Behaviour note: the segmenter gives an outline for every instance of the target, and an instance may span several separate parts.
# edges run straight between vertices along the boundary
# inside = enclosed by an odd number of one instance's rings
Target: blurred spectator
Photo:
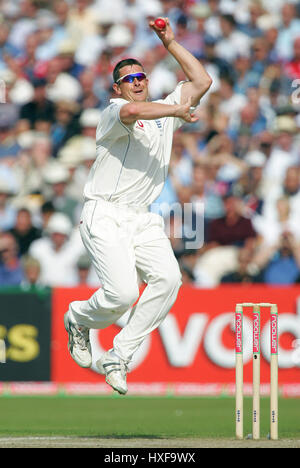
[[[17,141],[16,136],[16,127],[18,122],[19,110],[17,105],[12,102],[10,95],[12,89],[16,81],[17,77],[10,69],[6,69],[1,71],[0,72],[1,99],[0,102],[0,159],[1,163],[7,161],[8,163],[14,161],[20,150],[20,146]]]
[[[35,52],[35,57],[38,61],[45,62],[53,58],[57,55],[59,42],[62,40],[61,37],[57,37],[55,32],[55,28],[57,24],[57,19],[54,13],[50,11],[44,10],[40,10],[37,16],[36,23],[37,32],[38,36],[38,46]]]
[[[11,203],[10,199],[14,194],[13,190],[7,182],[7,181],[0,177],[0,231],[5,231],[11,229],[14,225],[16,217],[16,209]]]
[[[111,49],[105,49],[99,56],[94,66],[90,67],[93,73],[94,71],[95,75],[94,87],[95,93],[101,101],[101,102],[106,103],[108,102],[108,99],[112,85],[112,74],[113,70],[112,61],[113,57]]]
[[[36,30],[35,18],[38,12],[38,4],[33,0],[21,0],[18,6],[16,17],[16,20],[13,25],[10,32],[9,39],[10,43],[12,44],[20,50],[22,50],[26,40],[29,34]]]
[[[294,284],[299,279],[300,271],[300,251],[299,242],[297,242],[294,236],[289,232],[284,232],[281,237],[278,245],[272,255],[270,255],[270,259],[263,271],[264,282],[267,284],[278,285],[287,285]]]
[[[276,44],[276,49],[279,59],[288,60],[292,58],[293,50],[293,43],[296,37],[299,36],[300,26],[300,21],[297,17],[297,13],[295,5],[291,3],[285,3],[282,7],[281,12],[281,16],[282,22],[280,27],[278,36]]]
[[[99,280],[89,257],[87,254],[82,254],[79,258],[76,265],[77,269],[77,279],[76,286],[99,287]]]
[[[232,62],[238,55],[250,52],[251,40],[249,36],[238,30],[236,21],[233,15],[229,14],[223,14],[220,18],[220,23],[222,35],[216,46],[217,57],[218,56],[230,62]]]
[[[50,219],[55,212],[55,209],[53,204],[52,201],[46,201],[41,205],[40,209],[41,223],[41,227],[44,232],[45,233],[47,229],[48,223]]]
[[[76,265],[78,274],[78,286],[82,286],[88,285],[88,279],[89,271],[91,267],[91,262],[90,258],[86,255],[82,255],[78,260]]]
[[[68,13],[66,25],[69,33],[72,38],[76,38],[79,43],[84,36],[89,35],[96,34],[97,30],[96,18],[94,13],[91,7],[91,0],[75,0],[72,5]]]
[[[30,210],[24,207],[19,209],[16,216],[16,220],[13,228],[9,231],[14,237],[17,243],[19,248],[19,252],[20,256],[26,254],[32,242],[37,239],[41,237],[41,230],[34,226],[32,222],[32,216]]]
[[[84,247],[76,233],[73,232],[73,227],[71,222],[67,216],[61,213],[54,213],[51,217],[47,225],[47,235],[33,242],[30,247],[29,254],[39,261],[41,268],[40,281],[42,285],[53,287],[56,286],[72,286],[77,283],[76,274],[76,266],[80,255],[84,253]]]
[[[75,78],[78,79],[81,74],[85,69],[84,65],[77,63],[76,60],[75,55],[77,47],[75,42],[70,40],[71,39],[67,39],[60,43],[58,50],[58,52],[56,55],[60,61],[61,72],[66,73]]]
[[[204,5],[196,5],[191,8],[189,12],[194,20],[195,24],[194,30],[190,30],[188,18],[184,15],[179,16],[177,20],[176,29],[176,40],[180,43],[195,56],[198,57],[202,56],[203,52],[205,29],[205,21],[209,14],[209,9]]]
[[[219,107],[219,111],[227,116],[228,116],[229,120],[228,124],[229,128],[233,128],[237,123],[241,109],[247,104],[247,99],[245,95],[235,93],[234,88],[234,79],[230,76],[226,75],[221,77],[220,82],[220,87],[219,92],[221,100]]]
[[[148,50],[143,58],[144,67],[147,71],[147,75],[149,78],[149,93],[152,100],[156,100],[161,99],[171,92],[175,87],[177,82],[176,73],[165,66],[162,62],[161,64],[160,49],[158,48]]]
[[[63,101],[72,101],[77,102],[81,95],[81,88],[80,84],[77,79],[69,74],[70,73],[63,72],[62,68],[63,64],[59,56],[57,56],[52,59],[48,61],[46,65],[45,76],[48,84],[47,87],[47,98],[54,102]]]
[[[183,136],[181,132],[176,132],[174,135],[170,164],[170,174],[174,176],[178,181],[180,185],[190,185],[192,178],[192,169],[193,163],[190,156],[187,153],[185,149]]]
[[[95,139],[96,135],[96,131],[101,115],[101,111],[98,109],[89,108],[84,110],[83,111],[80,116],[79,123],[81,127],[81,134],[86,137],[90,137]]]
[[[224,202],[225,216],[214,220],[210,223],[207,236],[207,241],[201,250],[199,258],[195,267],[196,282],[198,286],[203,287],[207,286],[212,287],[217,286],[220,282],[222,277],[238,268],[238,254],[241,247],[253,250],[256,244],[257,235],[252,225],[251,220],[241,215],[243,207],[241,200],[232,193],[228,193],[224,198]]]
[[[61,35],[65,40],[65,38],[69,37],[69,35],[67,29],[67,23],[70,6],[70,4],[65,0],[57,0],[53,1],[53,11],[55,15],[56,19],[56,23],[55,30],[57,34]]]
[[[61,100],[56,103],[55,108],[55,120],[51,127],[50,135],[52,143],[53,151],[53,156],[57,156],[58,152],[71,137],[80,133],[79,117],[78,113],[79,111],[79,107],[77,103],[73,101],[65,100]]]
[[[74,157],[74,153],[78,152],[79,160],[77,160],[76,166],[74,169],[73,174],[66,190],[67,194],[74,199],[82,203],[83,199],[83,190],[90,170],[95,161],[96,157],[96,147],[95,140],[90,137],[83,137],[76,143],[76,148],[70,144],[69,152],[72,152],[72,157]]]
[[[24,48],[21,55],[18,59],[18,62],[23,71],[26,78],[32,83],[38,76],[36,73],[40,66],[40,63],[36,59],[36,51],[39,45],[39,36],[37,31],[33,31],[32,33],[28,35],[24,44]]]
[[[187,285],[193,285],[195,282],[195,276],[193,272],[185,263],[181,262],[179,262],[180,269],[182,277],[182,284]]]
[[[133,55],[130,50],[133,43],[133,36],[131,31],[127,25],[123,24],[114,24],[110,29],[107,35],[106,40],[107,46],[111,49],[116,63],[121,60],[126,56],[135,55],[133,51]]]
[[[30,128],[34,129],[36,127],[36,123],[41,121],[45,121],[53,124],[55,116],[55,107],[53,103],[47,97],[46,91],[47,81],[42,78],[36,78],[31,81],[34,88],[34,95],[32,101],[28,102],[29,103],[23,105],[20,110],[20,119],[27,121]]]
[[[245,23],[240,26],[240,30],[247,35],[252,38],[262,37],[262,31],[258,25],[258,21],[259,17],[263,15],[264,11],[262,4],[259,2],[250,2],[249,5],[249,20]]]
[[[98,108],[102,107],[103,103],[96,94],[94,90],[95,73],[89,70],[86,70],[81,73],[79,77],[79,81],[81,85],[82,90],[82,94],[79,100],[79,103],[82,109],[94,108]]]
[[[290,60],[285,64],[284,69],[285,74],[292,80],[300,78],[300,31],[299,33],[299,37],[296,37],[293,43],[293,54]]]
[[[13,286],[20,285],[23,278],[23,272],[22,268],[18,254],[18,248],[17,243],[13,235],[9,233],[2,233],[0,236],[0,287],[7,286]]]
[[[225,212],[224,216],[211,222],[208,235],[208,247],[215,245],[222,245],[224,246],[228,245],[243,246],[248,239],[254,240],[256,237],[256,233],[252,225],[252,221],[242,215],[242,205],[240,199],[233,194],[229,193],[223,199]]]
[[[224,284],[229,283],[244,283],[249,284],[262,282],[263,278],[261,273],[255,274],[251,273],[251,269],[252,253],[251,249],[245,248],[241,248],[238,253],[238,260],[237,258],[238,264],[236,270],[225,275],[221,278],[220,283]]]
[[[246,165],[242,159],[235,156],[234,151],[234,144],[232,139],[224,133],[219,133],[211,138],[207,145],[208,157],[208,164],[215,164],[217,168],[216,177],[217,181],[222,181],[227,191],[228,186],[236,181],[246,169]]]
[[[171,21],[171,23],[175,25],[177,20],[181,13],[180,6],[181,6],[179,1],[177,0],[160,0],[160,1],[162,8],[162,12],[161,16],[164,17],[169,17]]]
[[[230,133],[233,139],[237,140],[241,137],[243,137],[244,142],[241,146],[245,147],[249,147],[251,139],[254,135],[258,134],[266,130],[266,118],[261,114],[258,106],[251,103],[247,103],[240,111],[240,115],[239,122],[236,123],[236,128],[233,127]],[[245,144],[245,138],[247,138],[248,144]]]
[[[21,260],[23,271],[24,277],[21,284],[22,289],[29,290],[34,290],[40,287],[40,275],[41,269],[39,261],[29,255],[24,255]]]
[[[20,51],[17,47],[10,43],[9,37],[11,26],[8,22],[5,22],[1,17],[0,24],[0,69],[2,69],[6,68],[6,64],[5,60],[7,55],[12,56],[14,57],[19,55]]]
[[[274,138],[274,144],[264,170],[264,182],[266,185],[266,191],[279,185],[283,182],[287,168],[290,166],[299,164],[299,153],[294,136],[297,132],[297,126],[295,121],[292,117],[286,116],[281,116],[276,118]]]
[[[46,201],[51,201],[54,207],[55,211],[65,214],[70,220],[74,225],[77,220],[76,211],[78,204],[77,200],[72,198],[66,194],[66,189],[69,181],[70,175],[68,169],[59,163],[57,162],[51,164],[47,169],[44,175],[44,179],[50,189],[49,194],[45,196]]]
[[[266,218],[270,219],[274,219],[276,216],[276,205],[277,201],[281,198],[285,198],[289,203],[289,207],[291,214],[296,221],[300,218],[300,167],[296,166],[290,166],[286,171],[284,180],[282,185],[274,187],[274,189],[265,197],[265,201],[263,213]]]
[[[208,183],[207,168],[204,164],[196,163],[193,168],[191,188],[191,196],[190,198],[195,214],[199,216],[203,216],[203,206],[204,208],[204,214],[205,228],[206,230],[211,220],[221,217],[223,214],[223,204],[222,199],[216,188],[212,186]]]
[[[256,231],[260,236],[262,240],[262,249],[269,246],[273,246],[277,244],[281,235],[287,231],[292,234],[298,243],[300,240],[300,232],[299,213],[294,214],[291,210],[291,205],[289,199],[284,197],[276,200],[274,214],[267,211],[266,216],[259,216],[253,219],[253,223]]]
[[[203,50],[203,45],[205,36],[209,35],[207,28],[207,19],[211,18],[211,14],[210,5],[203,3],[197,3],[189,8],[189,13],[195,24],[194,27],[195,34],[199,36],[198,41],[198,45],[199,47],[198,54],[196,50],[194,52],[195,55],[200,57]],[[214,37],[214,34],[211,35]]]
[[[36,193],[42,194],[45,190],[44,183],[44,172],[52,159],[52,146],[50,137],[42,132],[29,133],[27,143],[22,155],[14,165],[13,170],[19,182],[20,190],[18,195],[21,196]]]
[[[234,77],[234,72],[232,66],[228,61],[223,58],[218,56],[216,52],[216,47],[217,41],[215,37],[209,36],[204,36],[203,56],[199,58],[204,61],[206,67],[207,67],[214,79],[213,87],[210,92],[218,91],[220,88],[219,78],[229,76]]]

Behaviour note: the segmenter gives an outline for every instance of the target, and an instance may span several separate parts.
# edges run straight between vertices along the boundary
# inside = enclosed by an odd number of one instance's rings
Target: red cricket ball
[[[165,20],[161,18],[157,18],[154,23],[155,23],[156,27],[162,30],[166,28],[166,24]]]

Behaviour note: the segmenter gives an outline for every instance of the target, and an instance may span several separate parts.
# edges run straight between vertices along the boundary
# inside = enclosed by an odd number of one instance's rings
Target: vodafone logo
[[[244,364],[251,363],[253,354],[253,320],[245,315],[243,322],[241,313],[234,317],[234,313],[224,312],[212,318],[206,313],[191,313],[183,329],[180,327],[178,317],[170,312],[159,328],[157,333],[161,345],[162,357],[167,359],[170,366],[175,369],[187,369],[191,366],[195,366],[196,373],[199,363],[196,358],[198,351],[202,349],[201,359],[205,359],[201,364],[208,362],[215,367],[215,371],[222,369],[235,369],[235,352],[244,352]],[[257,352],[261,352],[264,360],[270,361],[270,339],[272,344],[272,352],[279,352],[279,368],[295,368],[295,361],[294,357],[295,351],[294,347],[278,349],[278,341],[281,335],[288,333],[300,341],[300,316],[284,312],[280,316],[280,326],[277,327],[276,316],[272,316],[264,325],[259,334],[259,317],[256,317],[254,326],[255,330],[255,344]],[[90,336],[93,358],[93,364],[92,369],[97,372],[95,363],[107,348],[103,343],[106,330],[97,330],[91,329]],[[133,370],[140,368],[153,352],[153,334],[149,334],[135,355],[130,367]],[[127,313],[116,323],[120,329],[127,323]],[[224,343],[224,337],[225,333],[230,333],[230,339],[228,343]],[[298,360],[296,366],[300,368]]]
[[[138,120],[137,123],[138,127],[144,129],[144,125],[142,121]]]

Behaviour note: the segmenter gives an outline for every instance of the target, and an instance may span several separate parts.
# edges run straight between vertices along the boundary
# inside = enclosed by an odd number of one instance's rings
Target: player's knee
[[[166,293],[171,293],[174,291],[178,291],[182,283],[182,276],[179,268],[175,267],[175,268],[163,275],[159,278],[159,281],[163,288]]]
[[[125,311],[132,307],[133,305],[137,300],[139,296],[139,290],[137,285],[131,285],[133,286],[121,287],[120,287],[112,293],[108,293],[110,297],[110,298],[114,304],[114,310],[123,310]]]

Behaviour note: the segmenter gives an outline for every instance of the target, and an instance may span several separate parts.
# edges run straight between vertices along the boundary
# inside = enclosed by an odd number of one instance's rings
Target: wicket
[[[243,309],[246,307],[251,307],[253,311],[253,398],[252,423],[253,439],[260,439],[260,358],[261,338],[260,315],[261,308],[267,307],[270,308],[270,372],[270,437],[273,441],[278,439],[278,310],[276,304],[262,303],[241,303],[236,304],[235,317],[235,341],[236,363],[236,439],[243,439]]]

